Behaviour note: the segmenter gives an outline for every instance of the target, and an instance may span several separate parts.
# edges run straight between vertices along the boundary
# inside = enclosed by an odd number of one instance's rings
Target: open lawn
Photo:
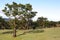
[[[0,30],[0,40],[60,40],[60,27],[55,27],[57,28],[49,28],[41,29],[37,29],[33,31],[34,30],[17,30],[17,37],[16,38],[12,37],[12,30]]]

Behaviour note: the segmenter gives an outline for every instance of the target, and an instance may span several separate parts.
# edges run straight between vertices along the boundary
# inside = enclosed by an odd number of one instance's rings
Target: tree
[[[37,21],[32,22],[34,21],[32,21],[31,25],[33,29],[33,30],[37,28],[38,28],[38,25]]]
[[[44,28],[45,27],[45,23],[47,20],[47,18],[41,17],[40,16],[37,20],[37,21],[39,25],[39,26],[43,26],[40,28]]]
[[[57,23],[53,21],[50,21],[49,23],[50,27],[56,27],[56,25]]]
[[[4,29],[9,27],[8,23],[3,19],[5,18],[0,17],[0,29]]]
[[[3,26],[3,22],[4,20],[1,16],[0,19],[0,29],[4,28]]]
[[[2,10],[7,16],[11,18],[12,15],[14,17],[13,21],[12,19],[10,23],[14,23],[12,24],[14,28],[13,37],[16,37],[16,30],[17,26],[16,21],[17,23],[16,19],[20,20],[21,22],[21,19],[23,23],[23,17],[27,22],[27,24],[29,24],[29,20],[31,20],[31,18],[35,16],[37,12],[33,12],[32,9],[32,5],[28,4],[24,5],[22,4],[18,4],[14,2],[12,3],[14,4],[6,4],[6,7]]]

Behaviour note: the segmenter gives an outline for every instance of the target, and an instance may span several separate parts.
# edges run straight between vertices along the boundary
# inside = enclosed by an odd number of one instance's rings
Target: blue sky
[[[13,1],[17,3],[22,3],[23,4],[30,3],[32,5],[33,9],[33,10],[38,12],[33,20],[35,20],[39,17],[41,16],[46,17],[49,19],[47,20],[59,21],[60,19],[60,0],[0,0],[0,12],[4,7],[6,3],[10,3],[10,5]],[[6,17],[1,11],[0,14],[0,15],[4,17]]]

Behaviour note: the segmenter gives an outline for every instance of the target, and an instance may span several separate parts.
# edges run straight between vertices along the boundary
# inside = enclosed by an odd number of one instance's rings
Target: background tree
[[[37,20],[38,23],[41,28],[44,28],[45,27],[45,23],[47,20],[47,18],[41,17],[40,16]]]
[[[1,16],[0,18],[0,29],[4,28],[3,23],[4,20]]]
[[[0,29],[5,29],[9,28],[9,26],[8,21],[5,21],[5,19],[1,17],[0,18]]]

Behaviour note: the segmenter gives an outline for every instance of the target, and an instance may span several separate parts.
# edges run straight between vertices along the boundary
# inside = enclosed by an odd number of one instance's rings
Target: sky
[[[30,3],[32,5],[33,9],[33,11],[37,11],[38,12],[34,18],[32,19],[34,20],[38,19],[37,18],[42,16],[48,18],[48,20],[53,21],[60,21],[60,0],[0,0],[0,16],[3,16],[5,18],[7,18],[6,15],[4,15],[4,14],[1,10],[6,6],[4,5],[8,3],[11,4],[13,2],[25,4]]]

